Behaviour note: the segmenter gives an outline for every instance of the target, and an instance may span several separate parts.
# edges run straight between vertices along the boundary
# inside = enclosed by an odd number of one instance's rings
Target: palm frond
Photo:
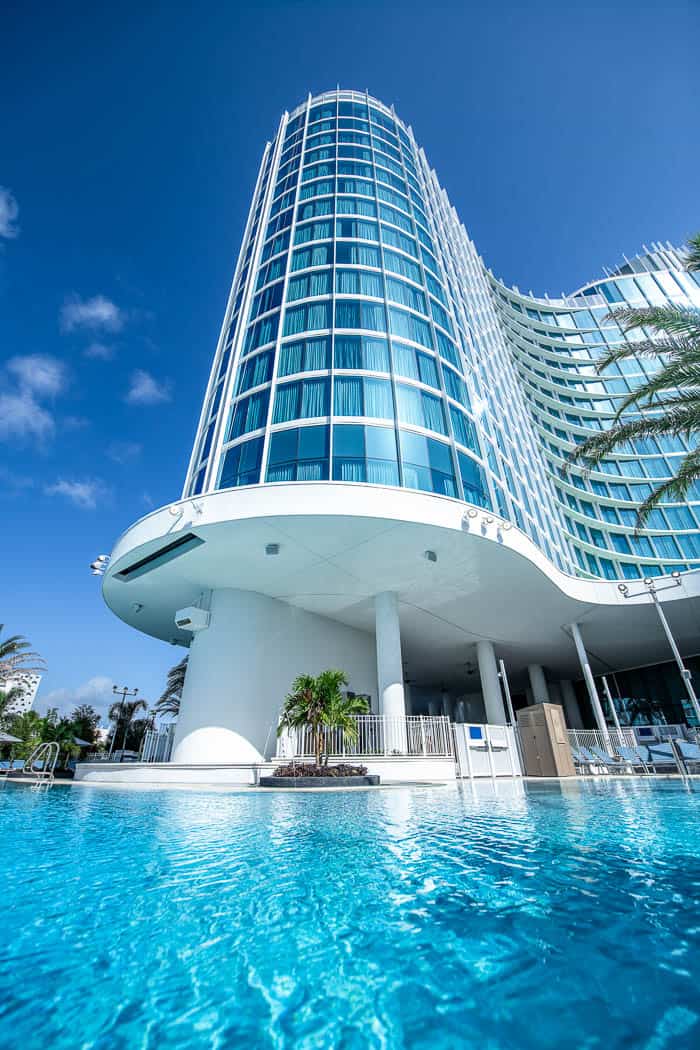
[[[686,256],[685,260],[686,264],[687,271],[696,271],[700,270],[700,233],[698,233],[688,239]]]
[[[634,406],[649,402],[645,407],[658,410],[662,410],[673,401],[668,398],[662,398],[654,403],[653,398],[661,394],[681,388],[687,393],[700,405],[700,364],[687,364],[683,361],[668,364],[655,375],[626,395],[618,405],[614,420],[618,421],[624,413]]]
[[[586,463],[594,466],[621,445],[631,441],[649,437],[668,435],[678,436],[692,431],[697,428],[700,408],[696,401],[694,406],[674,409],[661,417],[651,416],[644,416],[616,424],[609,429],[595,434],[575,447],[567,457],[570,463]]]
[[[624,333],[640,328],[646,328],[659,334],[672,335],[676,334],[695,340],[700,339],[700,309],[672,304],[663,306],[643,307],[622,307],[611,310],[606,319],[617,323]]]
[[[656,487],[654,490],[640,506],[637,514],[636,529],[642,528],[646,522],[651,512],[662,501],[674,500],[680,502],[685,500],[689,489],[692,484],[700,479],[700,449],[695,449],[684,457],[674,477]]]

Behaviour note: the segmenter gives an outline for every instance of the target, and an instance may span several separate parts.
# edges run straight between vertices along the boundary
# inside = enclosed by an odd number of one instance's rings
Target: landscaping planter
[[[377,786],[380,782],[379,775],[368,774],[355,776],[330,776],[326,777],[312,776],[264,776],[259,779],[259,786],[273,788],[322,788],[345,787],[358,787]]]

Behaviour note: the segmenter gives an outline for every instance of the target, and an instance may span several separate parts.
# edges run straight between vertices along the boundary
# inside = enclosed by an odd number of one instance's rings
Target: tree
[[[367,714],[370,708],[369,701],[366,696],[343,694],[338,686],[337,693],[331,698],[328,708],[328,725],[333,728],[340,729],[345,740],[352,744],[356,743],[358,736],[358,729],[357,716]],[[347,684],[343,675],[343,684]],[[325,672],[331,674],[340,672]]]
[[[146,701],[142,699],[128,701],[119,701],[114,703],[110,706],[108,714],[109,720],[114,723],[112,734],[115,743],[120,730],[123,734],[122,741],[122,749],[125,748],[128,732],[135,715],[139,710],[148,710],[148,705]]]
[[[73,725],[75,736],[86,741],[94,745],[98,744],[99,736],[98,729],[100,721],[100,714],[90,705],[85,704],[75,707],[70,717]]]
[[[7,723],[8,719],[12,717],[11,709],[14,703],[22,697],[23,691],[20,687],[14,686],[8,689],[0,687],[0,727]]]
[[[365,697],[348,697],[342,693],[342,686],[349,684],[345,673],[339,670],[329,669],[316,676],[299,675],[293,683],[291,692],[286,696],[277,732],[278,736],[286,729],[299,729],[308,726],[311,731],[316,764],[320,766],[326,727],[340,728],[352,740],[357,740],[357,729],[353,715],[366,713],[368,705]]]
[[[46,739],[51,739],[51,737],[45,737],[46,729],[46,721],[33,710],[30,710],[11,717],[9,723],[9,730],[10,734],[17,737],[22,742],[13,748],[18,757],[27,759],[33,750]]]
[[[611,348],[596,364],[596,372],[600,374],[611,365],[631,357],[655,358],[659,363],[658,371],[623,399],[608,430],[595,434],[580,444],[570,455],[571,462],[582,462],[590,469],[622,445],[627,452],[631,443],[637,440],[659,436],[685,436],[688,440],[700,432],[700,309],[675,305],[620,309],[610,311],[609,319],[615,321],[625,334],[645,330],[644,338]],[[700,448],[692,448],[682,460],[675,475],[657,486],[637,510],[637,529],[643,527],[651,512],[662,500],[684,501],[691,485],[700,479]],[[700,232],[688,241],[685,267],[690,271],[700,271]]]
[[[0,681],[21,672],[40,672],[45,669],[46,663],[37,653],[32,651],[29,643],[22,635],[14,635],[0,641]],[[4,629],[4,624],[0,624],[0,634]]]
[[[188,658],[186,655],[182,660],[171,668],[168,673],[166,683],[166,688],[154,707],[154,712],[159,716],[169,715],[177,718],[179,714],[181,699],[188,663]]]

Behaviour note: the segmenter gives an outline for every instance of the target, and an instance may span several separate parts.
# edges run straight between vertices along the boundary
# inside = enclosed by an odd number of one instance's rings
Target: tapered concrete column
[[[506,719],[498,674],[498,669],[493,644],[488,641],[478,641],[477,646],[477,656],[487,723],[494,725],[506,725]]]
[[[441,715],[441,710],[440,703],[435,700],[430,700],[428,703],[428,713],[431,717]]]
[[[571,623],[572,635],[588,692],[597,726],[600,732],[607,738],[608,729],[603,712],[594,679],[583,643],[578,623]]]
[[[583,729],[583,722],[578,702],[573,684],[570,680],[563,680],[559,683],[561,692],[566,721],[569,728],[576,729]]]
[[[456,705],[455,710],[455,721],[459,723],[463,723],[466,721],[466,717],[465,704],[463,700],[459,700]]]
[[[447,692],[443,692],[441,699],[441,714],[448,717],[452,720],[454,720],[454,703]]]
[[[384,592],[375,596],[375,615],[378,685],[380,714],[396,716],[405,716],[405,705],[398,605],[397,595],[393,592]]]
[[[547,684],[542,666],[533,664],[528,666],[528,673],[535,703],[549,703],[550,699]]]

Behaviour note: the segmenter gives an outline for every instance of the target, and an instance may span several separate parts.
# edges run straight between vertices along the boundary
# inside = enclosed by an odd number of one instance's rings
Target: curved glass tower
[[[566,298],[536,298],[507,287],[487,271],[408,126],[378,100],[353,91],[335,91],[310,99],[282,118],[274,141],[265,147],[181,501],[144,517],[119,539],[105,577],[104,596],[117,615],[147,633],[191,648],[174,758],[181,763],[258,762],[273,729],[281,700],[296,674],[337,666],[347,669],[353,691],[370,694],[375,713],[404,716],[407,680],[414,714],[460,702],[472,721],[505,722],[496,655],[506,660],[516,686],[541,699],[559,690],[573,725],[579,717],[570,680],[586,662],[579,622],[603,670],[667,658],[646,586],[671,573],[678,644],[695,653],[689,606],[700,592],[693,570],[700,566],[700,492],[687,504],[665,503],[638,534],[634,510],[657,482],[669,476],[688,446],[683,439],[639,442],[610,457],[593,473],[566,464],[567,453],[589,433],[609,425],[618,404],[654,367],[648,359],[629,359],[598,377],[593,367],[600,354],[626,337],[607,315],[615,305],[700,304],[700,285],[673,248],[658,246]],[[599,700],[589,696],[597,722],[602,720]],[[640,596],[624,582],[639,578]]]
[[[649,440],[609,459],[594,473],[565,468],[566,453],[592,430],[606,427],[618,403],[655,365],[648,360],[628,360],[600,377],[593,373],[596,357],[625,337],[606,317],[616,305],[700,304],[700,286],[674,249],[659,247],[564,299],[537,299],[508,288],[487,272],[411,132],[386,105],[364,95],[343,90],[311,99],[282,120],[274,143],[265,150],[192,458],[185,496],[236,486],[295,481],[349,481],[422,490],[491,509],[524,531],[551,561],[566,573],[622,579],[699,567],[698,518],[691,505],[670,505],[654,512],[644,533],[634,533],[635,509],[655,484],[669,476],[688,445],[683,439]]]

